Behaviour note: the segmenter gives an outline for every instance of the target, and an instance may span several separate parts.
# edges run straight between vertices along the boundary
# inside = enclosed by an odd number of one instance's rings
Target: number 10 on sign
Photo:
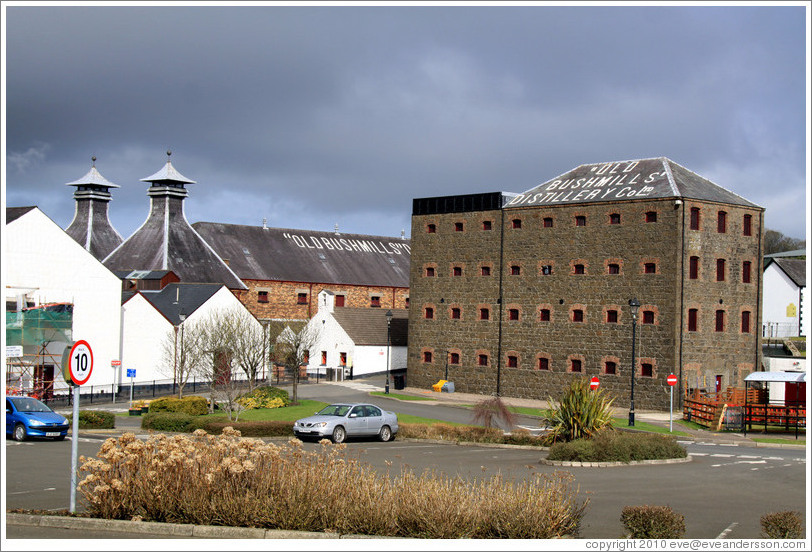
[[[91,375],[93,367],[93,356],[92,351],[88,343],[84,340],[80,340],[75,343],[70,352],[69,367],[70,377],[75,385],[80,386],[88,382]]]

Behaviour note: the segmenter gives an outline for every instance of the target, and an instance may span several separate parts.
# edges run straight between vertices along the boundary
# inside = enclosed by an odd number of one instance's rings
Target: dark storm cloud
[[[327,230],[337,223],[347,232],[396,235],[408,230],[412,197],[499,190],[521,192],[582,163],[665,156],[767,208],[767,225],[800,238],[804,234],[805,154],[805,46],[804,7],[314,7],[29,7],[6,8],[7,205],[37,204],[64,228],[73,216],[71,190],[61,185],[85,174],[95,153],[99,172],[118,185],[110,211],[112,222],[126,237],[144,220],[147,211],[146,184],[138,182],[165,163],[165,149],[172,148],[175,168],[194,181],[186,209],[188,219],[254,224]]]

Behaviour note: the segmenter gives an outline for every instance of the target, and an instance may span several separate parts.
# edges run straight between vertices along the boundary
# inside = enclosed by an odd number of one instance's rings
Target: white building
[[[35,306],[53,303],[67,303],[72,305],[72,341],[85,340],[92,348],[93,366],[90,378],[82,388],[83,392],[111,391],[116,372],[111,368],[112,361],[120,358],[121,281],[87,250],[36,207],[6,208],[6,225],[3,233],[2,276],[7,304],[18,302],[24,306]],[[29,361],[44,365],[46,374],[53,374],[53,387],[57,390],[66,388],[60,367],[61,355],[66,345],[65,341],[51,341],[44,354],[34,346],[26,345],[17,368]],[[15,369],[7,362],[9,373]]]
[[[763,277],[763,337],[777,337],[808,336],[809,326],[806,299],[806,260],[773,257],[766,260]]]
[[[389,329],[389,344],[387,348],[387,312],[383,309],[335,307],[335,294],[325,289],[318,296],[318,311],[308,324],[309,331],[315,335],[315,341],[309,351],[309,361],[307,368],[309,373],[326,375],[331,372],[337,374],[337,379],[384,373],[387,369],[387,352],[390,371],[405,371],[407,356],[408,309],[391,309],[392,317]]]
[[[122,323],[123,333],[121,363],[121,384],[129,384],[128,370],[135,370],[134,383],[150,383],[155,382],[172,383],[174,368],[165,351],[166,340],[174,338],[176,332],[182,332],[185,326],[192,325],[217,312],[226,311],[249,315],[248,319],[254,322],[258,330],[262,330],[261,325],[224,284],[194,284],[172,283],[160,290],[144,290],[135,292],[124,300],[122,307]]]

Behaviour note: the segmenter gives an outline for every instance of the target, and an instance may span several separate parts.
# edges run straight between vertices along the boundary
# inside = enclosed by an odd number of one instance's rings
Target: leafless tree
[[[178,397],[182,398],[183,390],[190,377],[198,372],[198,366],[204,359],[203,341],[204,333],[201,325],[193,321],[185,321],[175,327],[167,333],[162,343],[162,366],[160,370],[165,375],[173,377],[173,381],[178,385]]]
[[[778,231],[767,229],[766,228],[764,236],[764,255],[801,249],[805,249],[805,240],[798,239],[787,236]]]
[[[292,404],[298,404],[298,385],[301,367],[307,364],[311,347],[315,344],[318,332],[304,322],[288,322],[276,321],[269,328],[270,343],[272,343],[271,352],[272,358],[275,362],[284,366],[286,370],[292,372]]]

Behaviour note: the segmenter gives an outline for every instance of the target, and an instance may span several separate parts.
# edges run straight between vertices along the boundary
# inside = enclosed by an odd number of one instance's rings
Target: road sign
[[[595,390],[599,388],[600,382],[599,378],[596,376],[591,378],[590,383],[590,390]]]
[[[121,361],[119,360],[112,360],[111,363],[111,367],[116,367],[121,366]]]
[[[136,369],[130,369],[128,368],[126,373],[126,377],[131,378],[137,377],[136,376]]]
[[[6,358],[18,358],[23,356],[23,346],[13,345],[12,346],[6,345]]]
[[[84,340],[80,340],[75,343],[71,349],[69,361],[69,370],[70,376],[76,386],[80,386],[86,383],[89,379],[91,375],[93,367],[93,358],[92,351],[88,343]]]
[[[667,378],[667,382],[669,386],[674,386],[676,385],[678,380],[676,376],[674,374],[670,374]]]

